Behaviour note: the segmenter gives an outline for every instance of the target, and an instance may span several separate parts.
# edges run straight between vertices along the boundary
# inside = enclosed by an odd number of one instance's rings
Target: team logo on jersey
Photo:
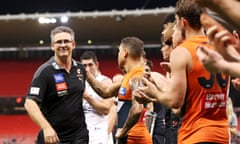
[[[55,87],[56,86],[57,93],[59,97],[63,96],[68,94],[68,90],[66,89],[68,89],[67,84],[66,82],[61,82],[63,83],[56,83]]]
[[[30,90],[30,94],[37,95],[39,95],[40,89],[39,87],[31,87]]]
[[[60,73],[52,75],[54,76],[54,79],[56,83],[64,82],[64,77],[62,73]]]
[[[66,90],[67,89],[67,85],[66,82],[61,82],[63,83],[57,83],[56,86],[56,90],[59,91]]]
[[[226,98],[227,98],[225,93],[219,92],[220,93],[214,92],[208,92],[203,96],[202,100],[201,105],[202,103],[202,108],[205,109],[221,108],[226,108]]]
[[[126,96],[126,87],[121,87],[119,91],[119,95],[122,96]]]
[[[64,80],[64,76],[63,73],[60,73],[52,75],[54,76],[54,79],[56,84],[55,85],[58,97],[59,96],[63,96],[68,94],[68,90],[66,89],[68,89],[67,84]]]
[[[63,90],[61,91],[57,91],[58,96],[60,97],[68,94],[68,91],[67,90]]]

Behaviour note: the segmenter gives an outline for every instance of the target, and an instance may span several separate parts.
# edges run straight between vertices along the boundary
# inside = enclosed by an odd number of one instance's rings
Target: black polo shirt
[[[28,99],[34,99],[38,103],[41,110],[44,115],[48,121],[56,131],[61,142],[70,142],[78,137],[82,137],[84,138],[89,135],[86,127],[85,120],[82,105],[82,96],[84,89],[85,85],[85,70],[83,66],[79,63],[74,60],[72,61],[72,65],[70,73],[67,72],[56,63],[54,57],[52,58],[38,68],[38,69],[35,73],[30,87],[27,96]]]

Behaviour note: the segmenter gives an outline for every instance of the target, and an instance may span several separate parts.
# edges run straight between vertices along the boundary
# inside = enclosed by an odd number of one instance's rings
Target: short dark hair
[[[144,45],[143,41],[136,37],[126,37],[121,40],[121,44],[125,45],[129,50],[130,52],[131,57],[135,58],[139,58],[144,56],[144,54],[145,56]]]
[[[175,21],[175,13],[171,13],[167,14],[164,18],[163,23],[160,29],[160,31],[163,31],[164,29],[164,25],[168,24],[169,23],[174,23]]]
[[[175,12],[175,13],[177,16],[185,18],[189,23],[189,25],[193,28],[197,30],[201,29],[202,26],[200,20],[200,16],[205,10],[205,9],[201,7],[196,4],[195,0],[179,0],[176,5]]]
[[[96,54],[92,51],[85,51],[80,57],[80,61],[88,59],[92,59],[94,62],[95,63],[98,61],[97,58]]]

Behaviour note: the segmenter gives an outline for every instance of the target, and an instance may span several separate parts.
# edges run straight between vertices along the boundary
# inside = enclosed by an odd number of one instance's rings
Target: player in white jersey
[[[109,135],[108,126],[109,128],[109,122],[108,115],[114,103],[114,99],[112,98],[104,99],[95,92],[90,85],[86,81],[85,95],[84,93],[83,107],[88,130],[89,130],[89,144],[106,144],[108,143]],[[107,87],[112,84],[112,83],[111,79],[106,76],[102,75],[98,67],[99,65],[95,53],[91,51],[86,51],[81,55],[80,59],[81,63],[85,66],[86,70],[87,71],[91,72],[97,80],[98,81],[103,85]],[[110,119],[113,120],[115,119]]]

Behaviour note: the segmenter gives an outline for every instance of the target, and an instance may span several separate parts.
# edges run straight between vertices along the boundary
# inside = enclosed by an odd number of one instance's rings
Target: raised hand
[[[201,16],[201,22],[202,24],[205,28],[207,32],[207,35],[209,39],[209,43],[213,46],[215,50],[221,54],[224,58],[225,59],[229,61],[240,61],[240,50],[239,39],[235,38],[237,37],[235,36],[225,29],[222,25],[205,13],[204,12]]]
[[[208,71],[213,72],[220,72],[221,70],[222,63],[224,63],[224,60],[222,56],[217,52],[208,48],[204,47],[198,47],[197,50],[197,56],[200,61]]]

